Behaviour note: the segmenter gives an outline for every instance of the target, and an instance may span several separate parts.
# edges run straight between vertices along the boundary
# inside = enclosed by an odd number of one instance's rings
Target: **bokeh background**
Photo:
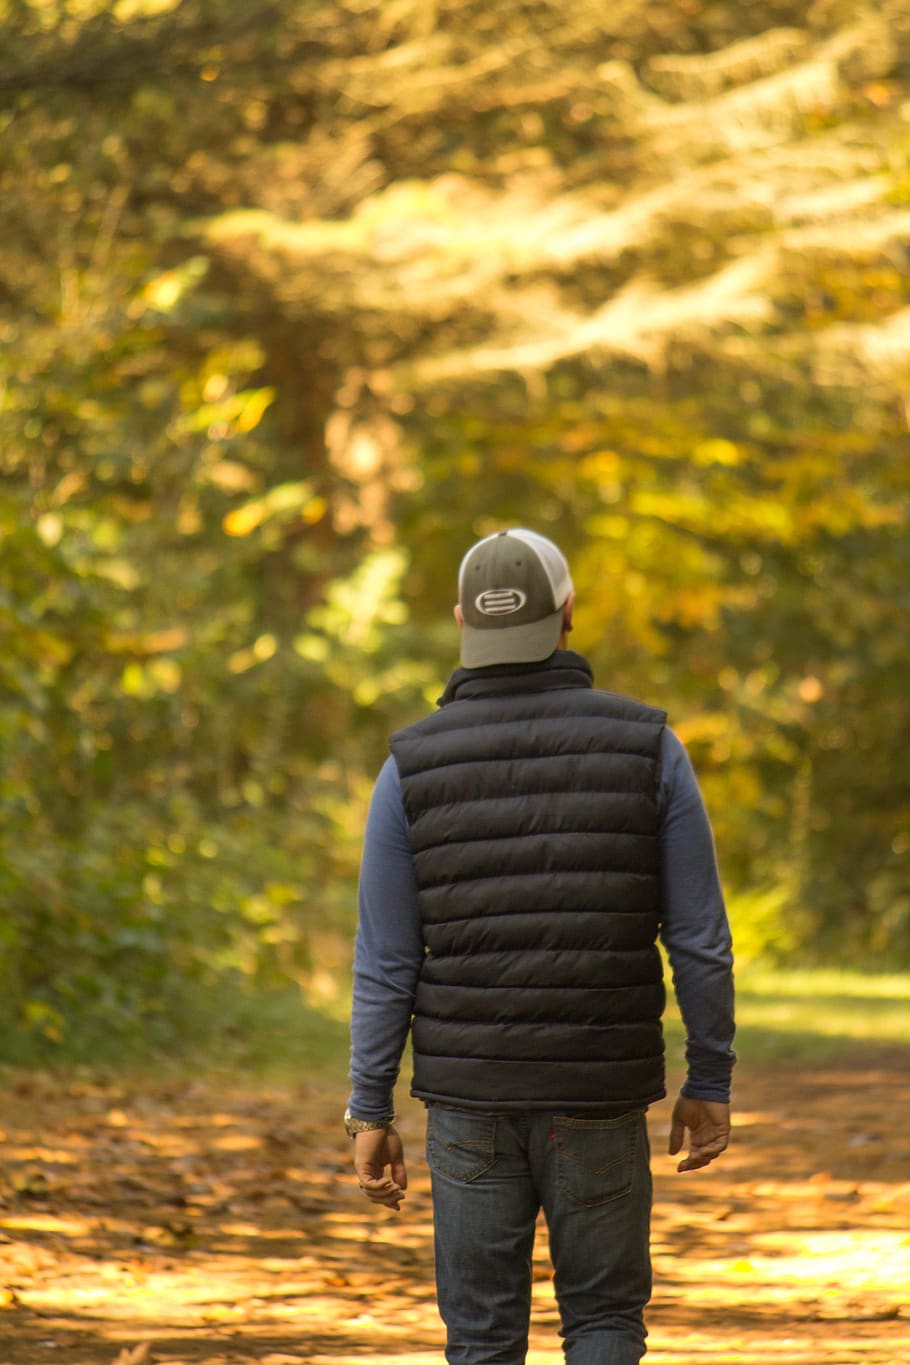
[[[389,731],[431,707],[458,655],[451,611],[457,562],[474,538],[506,525],[529,524],[558,540],[572,561],[579,598],[573,646],[591,656],[598,685],[664,705],[694,759],[713,822],[741,963],[910,969],[910,10],[904,0],[612,0],[0,0],[0,1050],[7,1058],[110,1054],[138,1043],[174,1048],[213,1029],[243,1030],[267,1001],[295,998],[337,1014],[347,980],[362,822]]]

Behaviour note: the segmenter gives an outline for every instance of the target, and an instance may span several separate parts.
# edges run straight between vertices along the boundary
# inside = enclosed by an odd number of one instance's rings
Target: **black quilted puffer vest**
[[[391,737],[409,825],[427,953],[418,985],[412,1029],[415,1097],[462,1107],[498,1111],[559,1108],[609,1114],[645,1106],[665,1094],[661,1019],[665,997],[657,938],[660,910],[658,783],[665,713],[629,699],[593,689],[590,665],[575,652],[559,651],[543,663],[455,671],[438,711]]]

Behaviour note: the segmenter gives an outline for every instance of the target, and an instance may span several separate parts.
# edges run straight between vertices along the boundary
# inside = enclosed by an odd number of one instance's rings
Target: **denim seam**
[[[639,1126],[637,1123],[628,1136],[627,1145],[622,1154],[609,1163],[602,1174],[617,1166],[624,1165],[629,1173],[622,1187],[607,1193],[598,1193],[596,1197],[585,1198],[572,1191],[566,1175],[564,1152],[557,1137],[557,1183],[562,1191],[576,1204],[582,1207],[591,1208],[604,1205],[626,1197],[630,1194],[634,1181],[639,1139]],[[591,1130],[598,1121],[563,1119],[563,1125],[577,1131]],[[604,1120],[597,1125],[613,1129],[619,1128],[620,1120]]]
[[[470,1183],[490,1169],[496,1162],[495,1141],[496,1119],[491,1117],[489,1138],[476,1139],[462,1143],[450,1143],[432,1133],[432,1117],[428,1123],[427,1142],[428,1163],[442,1173],[464,1184]],[[450,1165],[445,1164],[444,1154],[456,1148],[479,1149],[477,1155],[481,1164],[470,1168],[469,1173],[454,1170]]]

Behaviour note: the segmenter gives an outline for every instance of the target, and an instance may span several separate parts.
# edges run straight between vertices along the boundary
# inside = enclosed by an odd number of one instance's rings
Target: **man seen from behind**
[[[528,1345],[534,1229],[541,1207],[547,1222],[567,1365],[638,1365],[645,1351],[644,1310],[651,1293],[649,1242],[651,1187],[646,1110],[665,1095],[662,1019],[665,997],[658,938],[667,950],[687,1037],[687,1076],[673,1110],[669,1151],[688,1149],[677,1169],[690,1172],[710,1164],[727,1147],[734,1029],[731,943],[708,820],[688,756],[661,709],[595,687],[587,659],[567,648],[575,600],[568,564],[555,543],[521,527],[486,537],[464,555],[458,578],[462,666],[452,674],[435,712],[395,734],[371,801],[362,861],[352,1023],[351,1095],[346,1120],[360,1186],[371,1201],[398,1210],[408,1185],[402,1143],[393,1125],[393,1090],[409,1029],[415,1058],[411,1093],[427,1104],[427,1156],[432,1179],[437,1293],[450,1365],[523,1365]]]

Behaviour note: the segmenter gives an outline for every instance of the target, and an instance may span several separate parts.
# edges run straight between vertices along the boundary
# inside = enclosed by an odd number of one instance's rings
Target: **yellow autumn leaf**
[[[243,537],[249,534],[259,526],[264,518],[262,512],[261,501],[256,500],[232,511],[224,517],[222,525],[226,533],[235,537]]]
[[[233,510],[224,517],[222,525],[226,533],[235,537],[245,537],[276,515],[300,515],[306,520],[319,519],[324,508],[324,500],[314,496],[311,484],[306,481],[297,481],[274,486],[265,494]],[[308,514],[314,503],[319,514],[315,518]]]

